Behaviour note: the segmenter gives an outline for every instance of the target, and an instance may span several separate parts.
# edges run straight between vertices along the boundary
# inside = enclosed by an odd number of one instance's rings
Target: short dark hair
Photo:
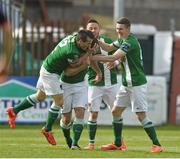
[[[125,17],[120,18],[119,21],[118,19],[116,23],[120,24],[124,24],[126,27],[130,27],[131,25],[131,23],[129,19]]]
[[[98,44],[98,41],[95,37],[93,33],[89,30],[80,30],[78,33],[78,37],[77,35],[78,40],[83,40],[81,41],[86,42],[88,37],[91,39],[92,39],[91,48],[94,47],[95,44]]]
[[[88,37],[93,40],[94,38],[95,40],[95,38],[92,32],[88,30],[83,29],[79,31],[78,34],[78,40],[80,40],[80,39],[84,42],[86,42]]]
[[[87,24],[91,23],[95,23],[99,25],[98,21],[94,19],[89,19],[87,23]]]

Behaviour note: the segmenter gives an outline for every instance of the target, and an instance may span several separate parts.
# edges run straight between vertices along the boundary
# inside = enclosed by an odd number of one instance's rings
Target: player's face
[[[119,35],[121,38],[126,38],[129,34],[129,28],[128,28],[123,24],[118,24],[117,22],[116,27],[116,31]]]
[[[98,38],[99,36],[100,28],[98,24],[96,23],[88,23],[86,29],[89,30],[94,34],[95,38]]]
[[[79,44],[80,48],[84,50],[84,51],[88,51],[90,48],[93,40],[89,38],[86,38],[88,39],[84,42],[82,41],[81,40]]]

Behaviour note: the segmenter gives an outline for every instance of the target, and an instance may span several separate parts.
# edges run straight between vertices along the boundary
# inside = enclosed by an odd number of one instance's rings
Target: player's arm
[[[87,63],[82,63],[82,64],[75,67],[72,67],[70,66],[64,70],[64,74],[67,76],[73,76],[86,69],[87,69],[88,65]]]
[[[94,61],[109,62],[113,62],[117,60],[123,61],[124,57],[125,57],[126,53],[120,49],[119,49],[112,55],[106,55],[108,56],[102,55],[96,55],[92,57],[93,62]]]
[[[97,83],[101,81],[102,79],[102,73],[97,62],[98,61],[91,60],[91,57],[90,59],[90,65],[95,72],[96,72],[96,76],[95,79],[92,80],[96,83]]]
[[[110,51],[114,51],[112,50],[118,49],[112,44],[114,43],[109,44],[104,42],[100,40],[98,40],[98,43],[100,47],[104,50],[109,52]]]

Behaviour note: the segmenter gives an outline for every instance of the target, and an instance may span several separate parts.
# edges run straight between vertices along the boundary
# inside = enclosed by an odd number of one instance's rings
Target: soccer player
[[[61,78],[62,85],[63,91],[63,97],[64,101],[63,108],[61,111],[61,115],[60,126],[63,132],[67,144],[69,148],[74,149],[81,149],[79,145],[78,144],[81,134],[83,130],[84,122],[84,113],[88,103],[87,98],[88,94],[87,89],[87,85],[85,79],[85,77],[89,63],[88,58],[88,53],[82,57],[84,59],[82,64],[78,67],[74,68],[69,67],[62,73]],[[94,82],[98,82],[102,78],[101,75],[101,71],[97,65],[92,63],[91,62],[91,66],[92,66],[96,73],[96,77],[94,78]],[[73,140],[71,137],[70,132],[71,126],[73,130]],[[72,112],[74,109],[74,115],[75,117],[73,123],[72,120]]]
[[[98,66],[97,63],[90,62],[88,59],[88,52],[87,54],[87,58],[85,54],[83,62],[80,67],[76,68],[76,70],[69,67],[63,72],[61,76],[62,86],[64,93],[64,103],[63,108],[61,112],[61,115],[60,126],[63,132],[67,144],[69,148],[74,149],[81,149],[78,143],[79,140],[83,129],[84,121],[84,114],[88,103],[87,96],[88,98],[87,84],[85,80],[85,76],[87,72],[88,66],[90,65],[96,73],[96,74],[92,80],[96,83],[98,82],[102,79],[102,75],[101,71]],[[73,132],[73,139],[71,138],[70,131],[71,126],[72,126]],[[72,120],[72,112],[74,109],[74,113],[75,117],[73,123]]]
[[[64,90],[64,103],[63,108],[61,112],[61,115],[60,126],[63,132],[67,144],[69,148],[74,149],[81,149],[79,145],[78,144],[81,134],[83,130],[84,122],[84,113],[87,106],[88,101],[87,98],[88,94],[87,85],[85,79],[85,74],[86,76],[88,66],[86,62],[83,65],[82,68],[84,67],[84,69],[78,73],[73,76],[68,76],[67,74],[63,73],[61,77],[63,92]],[[71,137],[70,132],[71,126],[73,130],[73,140]],[[72,112],[74,109],[74,115],[75,117],[73,123],[72,120]]]
[[[69,67],[65,69],[61,75],[61,80],[62,84],[61,85],[63,89],[63,97],[64,101],[63,108],[61,112],[61,118],[60,127],[61,127],[65,137],[68,147],[72,149],[80,149],[78,142],[80,138],[83,129],[84,117],[84,113],[87,103],[87,88],[86,83],[84,80],[87,70],[88,66],[90,63],[87,57],[91,54],[92,50],[91,51],[84,54],[79,58],[82,62],[78,64],[79,65],[75,67],[77,64],[73,64],[73,67]],[[52,127],[51,118],[51,114],[49,113],[46,123],[46,125],[42,128],[42,132],[43,134],[46,138],[49,143],[53,145],[56,145],[56,141],[52,135],[51,134],[51,138],[48,132],[51,131]],[[97,65],[97,64],[92,62],[91,64],[96,73],[96,77],[94,79],[95,83],[96,82],[100,81],[102,77],[101,72],[101,71]],[[71,139],[70,132],[71,125],[73,125],[73,133],[74,133],[73,140]],[[73,108],[74,109],[75,119],[73,123],[71,122],[72,112]]]
[[[93,80],[96,75],[96,72],[90,67],[88,71],[88,84],[89,82],[88,91],[88,95],[89,111],[89,117],[87,125],[88,127],[89,139],[89,143],[87,147],[84,148],[92,150],[95,146],[95,138],[97,127],[97,123],[98,113],[100,110],[100,106],[102,102],[102,100],[108,105],[110,109],[112,108],[118,88],[119,88],[117,82],[117,71],[115,67],[117,62],[113,62],[106,64],[99,63],[99,68],[101,69],[102,75],[102,80],[96,84]],[[102,36],[99,35],[100,31],[100,26],[98,22],[94,19],[90,19],[87,24],[86,29],[92,31],[95,37],[107,43],[112,43],[112,40],[106,36],[100,35]],[[103,48],[99,48],[95,54],[110,55],[115,52],[108,52],[101,49]],[[108,64],[114,66],[110,69],[108,69]],[[124,143],[123,144],[125,150],[127,148],[126,147]]]
[[[43,63],[43,64],[40,71],[40,75],[37,84],[37,92],[34,94],[30,95],[24,99],[21,103],[15,106],[14,108],[10,107],[7,109],[8,121],[11,128],[14,128],[16,118],[18,113],[23,110],[27,109],[33,106],[37,103],[44,100],[47,96],[51,96],[53,99],[53,103],[50,108],[48,114],[48,121],[46,125],[42,131],[42,132],[50,143],[53,145],[57,144],[56,143],[54,139],[53,134],[51,130],[52,126],[58,115],[60,107],[62,107],[63,103],[63,97],[62,93],[60,89],[60,84],[59,79],[62,72],[70,66],[73,67],[78,67],[82,63],[84,59],[82,58],[81,60],[81,56],[88,52],[91,48],[92,43],[94,39],[94,36],[91,31],[81,30],[77,34],[68,36],[61,41],[47,57]]]
[[[122,114],[125,108],[131,105],[133,113],[135,112],[145,131],[152,141],[153,145],[150,152],[162,152],[163,150],[158,140],[154,126],[151,120],[147,116],[146,111],[147,113],[147,82],[146,77],[144,71],[142,57],[142,52],[141,47],[136,37],[130,33],[131,22],[126,17],[122,17],[117,21],[116,26],[116,31],[119,36],[118,40],[110,44],[105,43],[99,39],[99,44],[102,49],[109,51],[119,48],[113,55],[104,56],[96,55],[92,57],[92,60],[106,62],[112,62],[116,60],[121,60],[122,70],[122,84],[118,92],[112,109],[113,121],[113,125],[114,135],[115,139],[113,144],[110,144],[101,146],[101,150],[121,150],[121,136],[123,124]]]

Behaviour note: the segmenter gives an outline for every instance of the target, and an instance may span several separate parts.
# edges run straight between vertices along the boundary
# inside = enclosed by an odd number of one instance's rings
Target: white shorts
[[[71,112],[72,109],[78,107],[82,107],[86,109],[87,108],[88,100],[87,98],[88,94],[87,86],[85,81],[81,82],[75,84],[71,84],[63,82],[62,85],[62,86],[64,93],[64,105],[62,111],[62,113],[66,113]]]
[[[111,108],[112,107],[115,100],[116,95],[119,88],[119,85],[117,84],[109,86],[107,86],[97,87],[99,86],[89,86],[88,89],[88,97],[89,109],[88,109],[89,111],[98,112],[100,111],[100,106],[102,105],[102,101],[104,101],[107,106],[108,106],[110,110]]]
[[[62,94],[63,92],[61,88],[60,89],[60,84],[61,84],[59,80],[59,75],[54,73],[50,73],[42,66],[40,70],[40,74],[36,87],[44,92],[46,93],[44,94],[51,96],[51,95]]]
[[[147,84],[144,85],[131,87],[126,87],[122,85],[119,90],[116,96],[116,99],[114,103],[114,106],[119,107],[127,107],[131,106],[132,108],[132,112],[146,112],[148,107],[147,100]]]

